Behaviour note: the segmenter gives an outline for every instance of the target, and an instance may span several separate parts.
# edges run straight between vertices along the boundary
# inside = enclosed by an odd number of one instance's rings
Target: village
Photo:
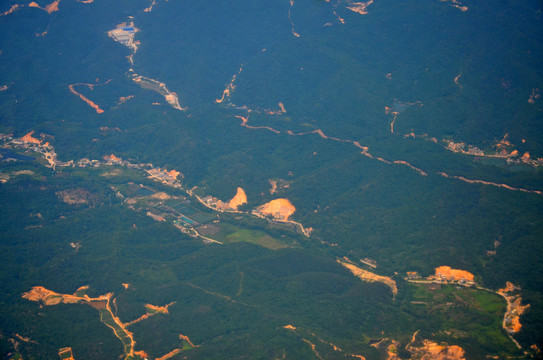
[[[113,154],[105,155],[101,160],[85,158],[77,160],[62,161],[58,160],[54,147],[46,140],[53,136],[41,133],[38,138],[34,136],[34,131],[32,131],[20,138],[15,138],[9,134],[0,134],[0,139],[3,143],[0,148],[20,150],[31,159],[43,157],[45,166],[51,168],[53,172],[57,171],[57,167],[86,168],[99,168],[105,166],[112,167],[116,166],[143,171],[149,179],[159,182],[167,187],[184,191],[188,196],[174,196],[140,184],[129,183],[121,186],[111,186],[117,197],[130,209],[143,212],[153,220],[159,222],[167,222],[189,236],[202,239],[204,243],[223,243],[209,237],[218,232],[220,220],[216,219],[214,215],[201,211],[191,203],[190,198],[194,198],[201,205],[218,213],[224,212],[244,214],[266,219],[269,221],[283,223],[293,227],[293,230],[309,237],[312,229],[304,228],[302,224],[288,219],[297,210],[288,199],[275,199],[248,212],[237,209],[247,203],[247,196],[242,188],[238,187],[235,196],[228,201],[223,201],[210,195],[201,197],[195,193],[194,189],[184,189],[181,181],[185,176],[179,171],[155,167],[150,163],[132,163]],[[0,160],[9,162],[18,160],[3,156]],[[8,181],[2,177],[1,182]]]
[[[435,269],[435,273],[423,279],[417,272],[408,272],[405,280],[412,283],[427,284],[454,285],[467,287],[479,290],[486,291],[496,294],[504,298],[507,304],[506,311],[504,315],[502,326],[510,338],[520,350],[520,344],[512,336],[521,330],[522,326],[520,322],[520,316],[528,309],[530,305],[522,305],[522,299],[520,293],[521,288],[509,282],[506,283],[506,287],[495,291],[478,285],[474,279],[474,275],[464,270],[453,269],[448,266],[440,266]]]
[[[446,146],[446,149],[454,152],[468,155],[481,157],[500,158],[506,160],[507,164],[524,164],[532,166],[543,166],[543,158],[532,159],[529,152],[525,152],[521,157],[518,150],[514,149],[514,147],[508,139],[510,135],[506,134],[501,141],[498,141],[494,146],[496,151],[486,152],[487,153],[475,146],[469,145],[463,142],[455,142],[451,140],[443,140]]]

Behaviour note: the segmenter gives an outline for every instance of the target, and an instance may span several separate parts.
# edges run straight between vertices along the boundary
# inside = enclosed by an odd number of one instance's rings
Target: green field
[[[273,250],[282,249],[288,247],[288,245],[269,235],[263,231],[252,229],[244,229],[228,223],[222,223],[220,232],[212,237],[217,240],[226,243],[246,242],[264,247]]]
[[[438,337],[444,341],[459,341],[469,346],[474,343],[483,344],[485,348],[493,348],[502,349],[501,356],[505,356],[508,352],[515,353],[517,350],[502,328],[502,322],[506,307],[506,302],[502,297],[484,290],[480,290],[453,285],[423,284],[414,284],[409,284],[410,301],[414,301],[413,306],[435,318],[437,327],[435,331],[439,334]]]

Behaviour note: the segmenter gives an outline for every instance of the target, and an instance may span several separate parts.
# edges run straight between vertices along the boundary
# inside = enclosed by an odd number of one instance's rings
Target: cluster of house
[[[179,172],[174,170],[168,171],[166,169],[156,168],[150,168],[147,172],[150,176],[150,178],[154,178],[169,186],[176,188],[182,188],[181,183],[177,179],[179,175],[183,175]]]
[[[445,140],[447,149],[452,151],[474,156],[485,156],[505,159],[510,164],[520,164],[522,163],[534,166],[543,166],[543,158],[532,159],[528,151],[521,156],[517,149],[510,152],[504,147],[511,146],[510,142],[505,139],[496,144],[497,151],[493,154],[485,154],[484,151],[477,147],[460,142],[461,143],[456,143],[450,140]]]
[[[447,266],[442,266],[435,269],[435,274],[429,276],[425,279],[416,271],[411,272],[407,272],[407,280],[415,281],[420,280],[429,281],[437,283],[447,284],[451,283],[469,286],[475,285],[474,276],[470,273],[466,271],[461,270],[453,269]]]

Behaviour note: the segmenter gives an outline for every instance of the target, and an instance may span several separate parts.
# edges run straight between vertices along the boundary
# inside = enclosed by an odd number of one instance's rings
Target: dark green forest
[[[55,359],[60,348],[71,347],[76,359],[112,359],[124,355],[122,343],[100,319],[99,311],[85,304],[43,305],[20,297],[36,285],[66,295],[87,284],[90,297],[114,292],[118,319],[126,323],[146,314],[145,304],[170,305],[169,314],[157,314],[130,326],[138,349],[154,359],[181,348],[175,359],[345,358],[355,353],[369,359],[387,359],[386,345],[397,341],[399,358],[417,358],[407,344],[420,344],[423,339],[463,348],[467,359],[541,356],[543,325],[543,159],[543,98],[541,2],[408,0],[401,3],[385,0],[366,3],[366,15],[350,11],[354,1],[293,0],[220,2],[150,1],[60,0],[57,11],[45,11],[50,3],[10,0],[0,4],[0,213],[0,358]],[[522,329],[514,335],[520,350],[502,327],[507,302],[494,292],[508,281],[521,287],[522,304],[531,305],[520,318]],[[482,290],[463,286],[412,283],[404,279],[412,270],[427,278],[441,264],[471,272]],[[80,158],[102,160],[111,153],[127,162],[182,172],[178,189],[149,179],[144,166],[78,166]],[[293,225],[252,217],[251,210],[276,198],[287,198],[297,209],[290,219],[313,230],[308,238]],[[188,190],[228,201],[239,186],[246,190],[247,202],[238,213],[218,213],[201,204]],[[335,260],[345,256],[364,269],[396,280],[398,291],[395,301],[386,285],[361,281]],[[54,147],[59,163],[72,160],[75,165],[50,167],[39,152],[15,146],[13,142],[29,133]],[[164,83],[186,110],[174,109],[162,95],[131,80],[134,73]],[[107,36],[119,23],[134,21],[137,52]],[[208,244],[172,220],[180,213],[207,227],[208,236],[224,244]],[[449,141],[485,152],[472,155],[446,149]],[[78,204],[63,201],[63,194],[79,194],[86,199]],[[99,113],[71,91],[69,86],[104,111]],[[162,192],[173,198],[162,202],[150,195]],[[154,221],[147,212],[164,214],[165,221]],[[188,336],[197,347],[191,348],[179,335]],[[375,269],[358,260],[375,260]],[[136,192],[144,186],[150,194]]]

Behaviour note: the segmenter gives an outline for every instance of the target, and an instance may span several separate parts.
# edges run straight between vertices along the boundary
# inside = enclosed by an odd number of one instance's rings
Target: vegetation
[[[63,0],[53,14],[26,6],[0,18],[0,89],[0,132],[18,138],[30,132],[53,145],[60,161],[96,159],[112,154],[134,164],[147,164],[181,172],[183,189],[175,189],[148,178],[143,171],[121,166],[47,168],[37,152],[2,148],[0,163],[0,306],[0,358],[58,359],[58,349],[70,346],[77,360],[115,358],[127,352],[128,336],[119,341],[107,325],[123,332],[102,309],[103,323],[90,306],[67,304],[41,307],[20,297],[37,284],[60,293],[71,293],[86,284],[88,296],[114,292],[116,316],[126,323],[146,314],[145,304],[172,304],[168,314],[158,314],[130,326],[139,349],[155,359],[177,348],[190,353],[190,358],[310,358],[315,355],[304,339],[315,343],[323,358],[345,357],[325,343],[332,343],[349,353],[377,360],[383,355],[369,343],[385,337],[399,341],[401,355],[417,329],[422,338],[462,346],[470,358],[521,356],[532,345],[543,346],[543,271],[540,258],[543,248],[543,197],[538,194],[463,181],[452,176],[543,192],[542,168],[446,151],[442,138],[474,145],[488,152],[506,135],[516,150],[543,158],[542,100],[536,96],[543,86],[540,4],[493,0],[468,4],[466,13],[446,1],[422,0],[373,2],[364,16],[348,10],[343,2],[307,1],[263,3],[251,1],[159,2],[148,13],[149,0],[85,3]],[[520,352],[501,328],[505,307],[504,299],[490,292],[449,286],[413,285],[402,280],[408,270],[428,276],[440,264],[473,272],[478,284],[496,290],[509,281],[519,286],[529,309],[521,318],[522,331],[514,336],[524,348]],[[291,218],[314,230],[308,238],[292,227],[248,215],[256,207],[279,197],[288,198],[297,209]],[[335,261],[345,256],[355,262],[367,258],[376,261],[376,273],[393,277],[400,291],[394,301],[385,285],[361,282]],[[228,200],[240,185],[246,191],[249,202],[240,209],[245,213],[215,213],[188,195],[187,190]],[[107,37],[107,32],[129,17],[133,15],[140,47],[129,64],[129,49]],[[141,88],[131,80],[130,70],[165,83],[188,111],[172,109],[159,94]],[[178,212],[209,228],[197,230],[224,245],[208,244],[173,227]],[[68,84],[94,84],[77,90],[105,110],[101,115],[69,91]],[[63,201],[63,192],[85,193],[89,201],[71,204]],[[235,88],[223,103],[215,103],[236,73]],[[145,213],[155,209],[167,221],[155,221]],[[385,112],[385,106],[399,111],[391,133],[392,115]],[[174,197],[162,201],[150,196],[160,191]],[[282,102],[287,113],[273,114]],[[179,338],[184,333],[196,347]],[[281,185],[273,190],[270,179]],[[297,333],[282,327],[291,324]]]

